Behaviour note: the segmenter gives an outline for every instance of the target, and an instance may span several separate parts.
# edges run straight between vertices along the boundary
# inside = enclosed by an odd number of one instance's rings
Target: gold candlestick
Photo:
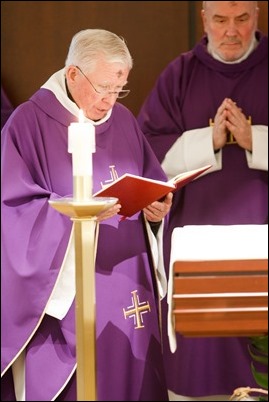
[[[93,401],[97,400],[96,359],[96,311],[95,288],[95,257],[98,240],[99,224],[97,220],[98,214],[114,205],[117,201],[117,198],[95,197],[85,202],[79,203],[71,198],[63,197],[64,198],[49,201],[50,205],[59,212],[70,217],[74,223],[75,241],[76,284],[76,346],[77,368],[77,401]]]
[[[96,197],[92,198],[92,153],[95,152],[95,127],[89,122],[84,122],[83,112],[80,111],[80,121],[71,123],[68,130],[68,152],[72,153],[73,183],[73,198],[63,198],[49,201],[50,205],[59,212],[70,217],[74,221],[75,244],[76,288],[76,348],[77,370],[77,401],[93,401],[97,400],[96,362],[96,334],[95,325],[96,321],[95,278],[95,258],[98,240],[99,224],[97,220],[98,214],[114,205],[117,201],[117,198]]]

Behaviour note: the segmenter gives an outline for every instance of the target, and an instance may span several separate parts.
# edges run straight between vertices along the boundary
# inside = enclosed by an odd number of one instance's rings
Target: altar
[[[172,235],[169,282],[168,287],[168,329],[171,351],[176,349],[175,333],[178,332],[185,336],[255,336],[262,335],[268,332],[268,225],[202,225],[175,228]]]

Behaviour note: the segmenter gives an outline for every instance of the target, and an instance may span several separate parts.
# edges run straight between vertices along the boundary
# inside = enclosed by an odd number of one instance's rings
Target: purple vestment
[[[70,123],[78,119],[62,106],[51,91],[42,88],[35,93],[29,101],[19,106],[7,123],[2,133],[2,296],[2,370],[6,369],[21,349],[26,345],[26,400],[51,400],[63,388],[58,400],[76,400],[75,376],[64,386],[75,365],[75,301],[62,321],[48,315],[44,311],[56,280],[64,257],[72,225],[71,220],[53,209],[47,201],[53,197],[72,195],[72,155],[68,153],[67,136]],[[118,215],[100,223],[96,264],[97,368],[98,400],[167,400],[167,389],[164,379],[159,323],[159,298],[157,294],[154,269],[151,261],[142,212],[122,221]],[[133,116],[123,105],[116,103],[111,116],[105,123],[96,126],[96,151],[93,155],[93,193],[101,189],[101,183],[110,178],[109,166],[114,164],[119,176],[127,172],[166,181],[165,175]],[[142,317],[143,327],[136,330],[134,317],[123,315],[133,303],[134,292],[138,303],[147,302],[150,308]],[[9,368],[3,378],[2,389],[2,400],[14,400]]]
[[[138,121],[160,162],[164,160],[166,154],[175,141],[185,132],[192,130],[209,126],[209,120],[213,119],[224,98],[229,97],[239,105],[246,116],[251,116],[251,124],[268,126],[268,38],[257,32],[258,45],[246,60],[233,64],[226,64],[211,58],[206,49],[207,41],[205,37],[190,51],[179,56],[165,68],[145,102],[138,116]],[[192,182],[174,195],[173,205],[170,214],[170,220],[164,243],[167,270],[169,266],[171,235],[174,228],[186,225],[217,225],[262,224],[267,223],[268,211],[268,174],[266,170],[250,169],[247,163],[245,151],[235,143],[222,148],[222,169],[206,175]],[[172,354],[167,343],[165,349],[165,363],[169,390],[181,395],[196,396],[231,394],[235,388],[243,386],[257,386],[251,373],[250,366],[251,359],[247,349],[248,338],[185,338],[177,334],[177,351]],[[190,146],[182,156],[190,156],[192,150]],[[202,146],[199,154],[203,154]]]
[[[11,103],[2,85],[1,86],[1,130],[12,112],[13,112],[14,108]]]

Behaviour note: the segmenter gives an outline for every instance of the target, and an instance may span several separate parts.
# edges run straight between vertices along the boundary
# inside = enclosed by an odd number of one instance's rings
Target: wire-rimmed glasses
[[[112,91],[105,89],[101,90],[97,90],[89,79],[84,73],[79,66],[75,66],[81,73],[86,79],[90,84],[94,90],[98,95],[106,96],[113,95],[120,99],[125,98],[130,92],[130,90],[129,89],[117,91]]]

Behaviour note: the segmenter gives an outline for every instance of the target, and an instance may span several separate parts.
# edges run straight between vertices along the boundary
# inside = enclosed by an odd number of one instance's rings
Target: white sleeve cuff
[[[246,151],[246,155],[248,167],[252,169],[256,169],[268,171],[268,126],[254,125],[252,128],[252,152]]]
[[[180,136],[168,151],[162,163],[162,167],[169,179],[180,173],[196,169],[202,166],[209,165],[213,166],[203,174],[222,169],[222,150],[215,154],[214,152],[212,138],[212,127],[206,127],[197,129],[186,131]]]

